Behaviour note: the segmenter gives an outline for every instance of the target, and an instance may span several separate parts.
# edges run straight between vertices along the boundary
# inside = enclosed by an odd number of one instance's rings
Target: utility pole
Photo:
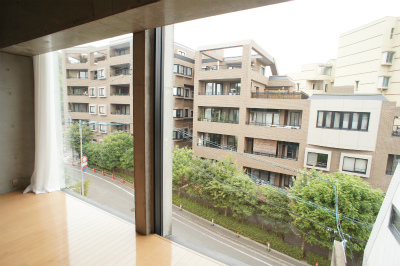
[[[79,124],[80,136],[80,148],[81,152],[80,154],[81,156],[80,155],[81,165],[82,165],[83,152],[82,143],[82,128],[81,126],[82,120],[79,120]],[[82,195],[84,195],[84,187],[83,172],[81,168],[81,178],[82,188],[81,192],[82,190]]]

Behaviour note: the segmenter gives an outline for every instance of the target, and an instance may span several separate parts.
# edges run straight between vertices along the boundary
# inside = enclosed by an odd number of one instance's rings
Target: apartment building
[[[286,169],[301,169],[306,147],[309,110],[308,95],[295,90],[295,84],[287,77],[279,76],[274,58],[266,52],[254,42],[250,40],[218,45],[212,45],[201,48],[196,53],[194,89],[195,95],[193,133],[194,137],[193,146],[195,155],[206,158],[215,159],[223,158],[230,154],[229,150],[236,151],[244,155],[232,153],[233,159],[250,174],[263,180],[282,187],[291,185],[293,178],[293,172]],[[226,56],[236,50],[235,56]],[[275,166],[271,164],[280,165],[285,167]],[[250,159],[249,155],[257,160]]]
[[[294,81],[298,85],[298,89],[310,94],[332,93],[341,94],[350,94],[354,93],[367,94],[375,94],[379,93],[385,96],[389,101],[393,101],[400,105],[400,95],[398,91],[400,87],[400,17],[385,17],[351,30],[340,35],[339,39],[337,59],[328,61],[327,64],[307,64],[302,66],[300,73],[288,74]],[[327,71],[326,65],[332,66],[332,71]]]
[[[63,90],[64,96],[64,117],[72,123],[81,121],[88,124],[94,134],[93,141],[102,141],[104,136],[115,131],[123,131],[133,135],[133,110],[132,71],[132,38],[127,38],[112,42],[105,46],[99,47],[76,47],[63,50],[62,55],[62,70],[64,81],[64,86]]]
[[[182,134],[179,132],[183,131],[191,135],[193,132],[193,112],[194,90],[194,75],[195,51],[187,47],[177,43],[174,44],[174,71],[173,104],[173,127],[175,128],[173,131],[173,145],[180,148],[187,147],[192,147],[191,141],[189,140],[187,135]]]

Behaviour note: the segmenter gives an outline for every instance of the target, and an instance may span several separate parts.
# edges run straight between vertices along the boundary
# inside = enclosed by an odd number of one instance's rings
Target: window
[[[328,154],[312,152],[308,152],[307,161],[307,165],[309,166],[313,166],[321,168],[327,168],[328,162]]]
[[[205,83],[205,95],[222,95],[223,93],[223,84],[221,83]]]
[[[192,76],[192,68],[188,67],[178,64],[174,64],[174,68],[173,69],[174,73],[183,75]]]
[[[382,59],[381,64],[384,65],[392,65],[394,57],[395,52],[387,51],[382,53]]]
[[[342,171],[357,173],[366,174],[368,161],[367,159],[362,159],[344,156],[343,161]]]
[[[89,97],[96,97],[96,92],[94,87],[90,87],[92,88],[89,88]]]
[[[177,140],[182,139],[182,134],[181,136],[180,132],[176,131],[173,131],[173,140]]]
[[[250,112],[250,120],[251,124],[259,125],[264,126],[279,125],[280,119],[280,114],[279,110],[271,109],[252,109]]]
[[[312,90],[315,90],[315,83],[313,83],[312,86]]]
[[[378,88],[388,88],[390,80],[390,77],[386,76],[382,76],[378,78]]]
[[[99,97],[106,97],[106,88],[104,87],[99,87],[98,89],[98,93]]]
[[[186,69],[186,75],[188,76],[192,76],[192,68],[188,67]]]
[[[174,109],[173,112],[173,118],[183,118],[183,110],[181,109]]]
[[[79,71],[79,78],[82,79],[87,79],[88,77],[88,72],[86,71]]]
[[[104,69],[98,69],[97,74],[97,79],[104,79],[106,78],[106,74],[105,71],[107,71],[103,68]]]
[[[400,211],[393,205],[392,204],[391,217],[390,215],[389,228],[390,230],[398,242],[399,244],[400,242]]]
[[[191,117],[193,117],[193,110],[191,110],[190,113],[191,113]]]
[[[216,148],[220,148],[221,140],[221,135],[219,134],[205,133],[203,134],[204,140],[204,146],[209,147]]]
[[[396,155],[390,154],[389,153],[387,161],[386,174],[389,175],[393,175],[397,166],[400,161],[400,155]]]
[[[106,133],[107,131],[107,125],[103,123],[100,123],[99,126],[99,131],[103,133]]]
[[[238,123],[239,117],[239,110],[237,109],[229,109],[229,114],[228,118],[231,123],[233,122]]]
[[[265,67],[264,66],[260,66],[260,74],[265,75]]]
[[[178,54],[184,56],[186,56],[186,53],[184,51],[178,50]]]
[[[299,126],[300,120],[300,112],[291,112],[290,115],[290,126]]]
[[[184,96],[184,88],[180,87],[174,87],[173,90],[173,96]]]
[[[241,85],[241,83],[231,83],[230,86],[230,90],[229,95],[240,95]]]
[[[89,105],[89,113],[92,114],[96,114],[96,105]]]
[[[91,130],[92,131],[96,131],[96,122],[92,121],[90,123],[89,121],[89,126]]]
[[[328,92],[328,84],[325,84],[325,92]]]
[[[184,116],[187,117],[189,117],[189,109],[186,109],[184,110],[185,112]]]
[[[391,28],[390,39],[392,39],[394,34],[394,28]]]
[[[289,187],[293,186],[293,176],[289,175],[284,175],[284,185],[285,187]]]
[[[104,105],[99,105],[99,115],[106,115],[106,106]]]
[[[368,131],[370,113],[354,112],[342,112],[322,111],[318,111],[317,118],[317,128],[325,128],[344,129],[364,131]]]
[[[355,90],[358,91],[359,85],[359,81],[355,81]]]
[[[189,97],[189,89],[185,89],[185,97]]]
[[[297,89],[298,91],[300,87],[300,83],[297,83]]]

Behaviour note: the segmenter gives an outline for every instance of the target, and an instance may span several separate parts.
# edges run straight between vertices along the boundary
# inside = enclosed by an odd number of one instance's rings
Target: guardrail
[[[235,124],[239,124],[239,121],[229,120],[213,119],[202,118],[198,118],[198,121],[211,122],[227,123]]]
[[[257,122],[246,122],[246,125],[253,125],[257,126],[272,127],[278,128],[295,129],[301,129],[301,126],[294,126],[278,124],[265,123]]]
[[[294,92],[286,91],[268,91],[262,92],[256,91],[252,91],[252,98],[271,99],[308,99],[309,97],[308,95],[302,92],[292,91]]]
[[[225,149],[233,151],[237,151],[237,146],[228,145],[224,145],[208,143],[202,144],[204,143],[197,143],[197,146],[201,146],[211,148],[221,149]]]
[[[212,92],[200,91],[199,90],[198,95],[229,95],[233,96],[236,95],[240,95],[240,92]]]
[[[283,159],[293,160],[297,161],[298,159],[297,157],[289,156],[280,155],[269,153],[254,151],[245,150],[244,152],[247,153],[251,154],[264,156]]]

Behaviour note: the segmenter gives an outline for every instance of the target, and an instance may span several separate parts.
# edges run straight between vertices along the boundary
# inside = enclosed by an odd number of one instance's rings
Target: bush
[[[306,255],[306,259],[308,264],[312,265],[316,265],[316,262],[318,262],[318,265],[321,266],[330,266],[331,264],[331,262],[324,256],[312,253],[313,252],[307,252]]]
[[[82,194],[82,183],[80,182],[77,183],[69,187],[71,190],[78,194]],[[90,179],[86,179],[84,182],[84,196],[87,196],[87,194],[89,190],[89,188],[91,181]]]
[[[183,208],[199,216],[209,220],[214,219],[214,223],[226,228],[236,233],[237,232],[258,242],[264,244],[270,241],[271,248],[290,256],[296,259],[301,260],[303,256],[303,253],[300,247],[291,245],[287,243],[281,238],[267,231],[260,226],[246,221],[240,221],[232,217],[226,216],[214,208],[207,208],[204,204],[196,202],[183,196],[173,193],[173,203],[178,206],[182,203]]]

